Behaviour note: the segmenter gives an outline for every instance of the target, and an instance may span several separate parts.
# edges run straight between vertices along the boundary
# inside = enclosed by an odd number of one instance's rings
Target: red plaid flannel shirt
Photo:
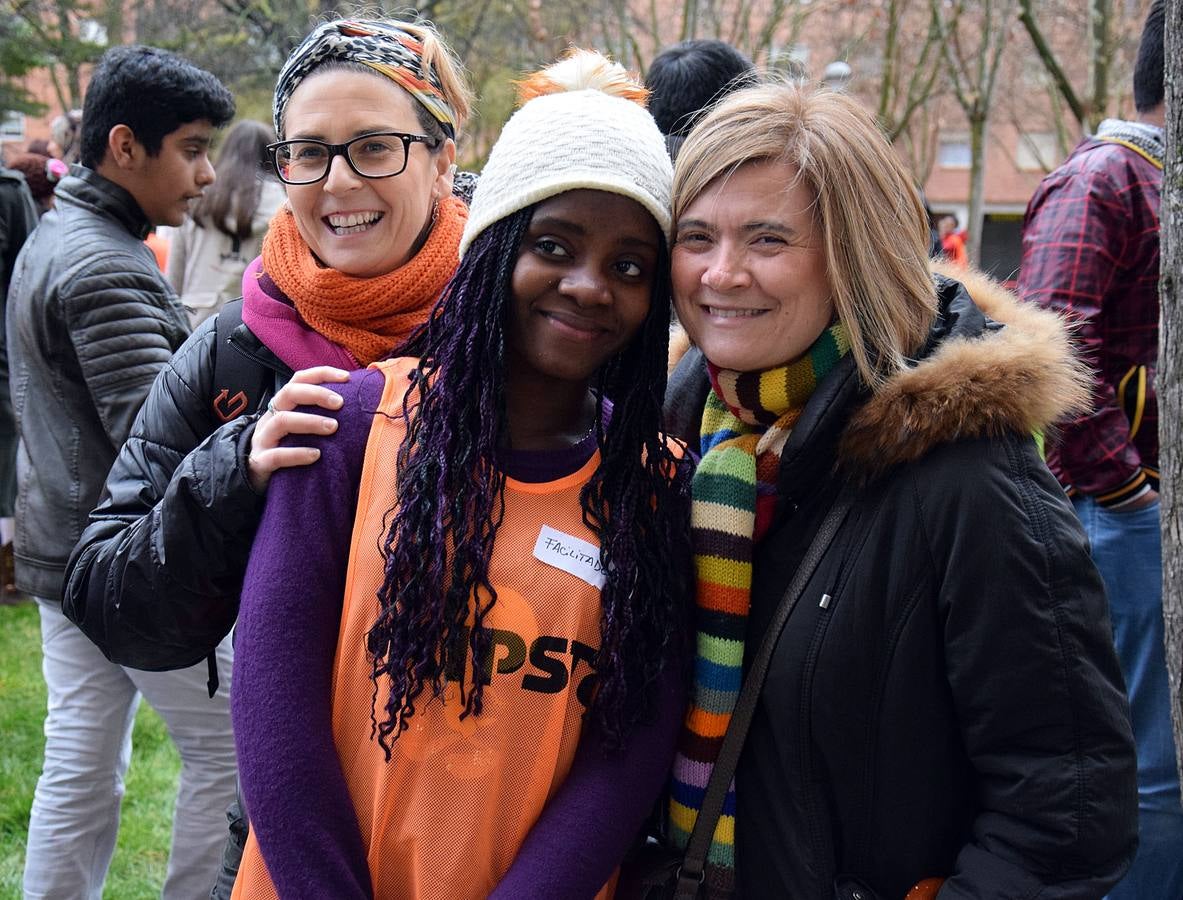
[[[1089,140],[1077,147],[1065,163],[1043,180],[1028,206],[1022,235],[1023,251],[1018,288],[1023,298],[1066,315],[1072,321],[1077,348],[1094,371],[1094,410],[1064,425],[1048,454],[1048,465],[1067,489],[1092,496],[1099,504],[1112,506],[1127,502],[1158,483],[1158,439],[1155,382],[1159,321],[1159,210],[1163,171],[1138,150],[1113,141]]]

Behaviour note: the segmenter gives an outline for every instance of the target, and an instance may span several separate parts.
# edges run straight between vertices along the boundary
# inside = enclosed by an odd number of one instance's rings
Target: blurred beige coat
[[[252,222],[252,236],[242,242],[213,227],[199,227],[191,217],[173,231],[168,261],[167,277],[179,295],[186,310],[191,328],[195,330],[201,322],[213,315],[227,302],[242,296],[241,279],[246,267],[259,253],[268,222],[285,198],[284,190],[277,182],[267,181],[263,185],[260,201]]]

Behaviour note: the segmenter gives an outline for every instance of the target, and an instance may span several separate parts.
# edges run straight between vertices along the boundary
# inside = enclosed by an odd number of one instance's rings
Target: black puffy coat
[[[240,587],[264,501],[247,480],[246,458],[259,410],[292,373],[243,323],[228,331],[228,344],[217,347],[218,320],[232,315],[241,321],[239,300],[204,322],[161,371],[109,473],[103,495],[69,561],[63,610],[113,662],[140,669],[161,670],[190,666],[210,654],[231,629],[237,617]],[[230,393],[257,384],[255,408],[226,423],[217,412],[223,387]],[[217,367],[219,353],[238,354],[247,361],[245,378],[253,384],[215,385],[215,372],[240,374],[241,368]]]
[[[1136,845],[1135,757],[1123,684],[1112,643],[1103,586],[1072,508],[1041,460],[1031,435],[1087,398],[1087,381],[1072,359],[1060,322],[986,284],[973,284],[973,294],[1005,328],[984,317],[959,283],[941,282],[942,313],[921,361],[869,397],[849,355],[822,381],[792,432],[781,460],[777,519],[756,550],[747,646],[750,657],[842,481],[857,486],[854,505],[782,632],[737,774],[736,871],[744,898],[900,898],[923,877],[946,877],[939,900],[1063,900],[1101,897],[1129,865]],[[682,360],[666,405],[685,424],[702,391],[701,357]]]
[[[151,225],[130,193],[92,170],[76,165],[56,188],[57,206],[43,217],[19,255],[11,283],[7,312],[7,341],[13,402],[19,431],[16,553],[16,586],[29,594],[54,599],[60,597],[66,561],[101,491],[105,477],[155,377],[190,332],[183,309],[143,241]]]

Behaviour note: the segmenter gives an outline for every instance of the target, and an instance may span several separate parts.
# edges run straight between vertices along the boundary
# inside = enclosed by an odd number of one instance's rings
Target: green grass
[[[26,835],[33,790],[41,768],[46,694],[41,672],[40,629],[36,606],[28,603],[17,606],[0,606],[0,816],[0,898],[19,898],[24,861]],[[161,718],[146,704],[141,704],[136,720],[133,739],[133,756],[128,776],[117,849],[109,871],[104,896],[110,900],[147,900],[158,897],[165,873],[176,787],[180,763]]]

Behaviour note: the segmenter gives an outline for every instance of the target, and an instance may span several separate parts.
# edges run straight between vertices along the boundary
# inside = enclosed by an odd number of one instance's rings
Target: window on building
[[[8,140],[19,141],[25,139],[25,115],[19,112],[7,111],[0,116],[0,140]]]
[[[1016,157],[1016,164],[1020,170],[1029,171],[1050,171],[1054,166],[1060,154],[1056,137],[1054,133],[1024,133],[1019,135]]]
[[[970,143],[968,135],[947,135],[940,138],[938,149],[938,165],[943,168],[966,169],[970,168],[972,159]]]

